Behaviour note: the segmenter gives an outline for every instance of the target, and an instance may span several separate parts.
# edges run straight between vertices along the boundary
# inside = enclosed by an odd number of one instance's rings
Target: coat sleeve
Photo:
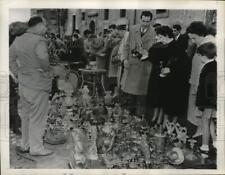
[[[217,80],[216,69],[215,71],[210,69],[209,65],[208,65],[203,68],[201,73],[200,76],[198,89],[197,93],[196,106],[197,106],[201,109],[208,108],[216,108],[217,90]]]
[[[158,63],[158,61],[160,58],[159,59],[160,55],[159,54],[160,50],[155,47],[154,46],[154,45],[149,49],[148,54],[148,59],[147,60],[154,64]]]
[[[121,62],[122,61],[127,58],[127,51],[126,53],[124,52],[125,48],[125,46],[127,43],[128,38],[129,34],[128,32],[126,33],[125,33],[123,38],[120,44],[118,52]]]
[[[47,44],[46,42],[41,40],[36,46],[35,51],[36,54],[39,59],[39,60],[41,64],[42,69],[45,71],[49,71],[49,60],[48,49]]]
[[[157,43],[153,44],[153,46],[151,46],[148,52],[148,58],[147,60],[154,64],[159,64],[161,60],[162,61],[163,61],[165,57],[165,54],[167,57],[166,49],[162,47],[161,43]]]
[[[131,36],[131,32],[129,32],[126,40],[123,44],[124,44],[123,49],[123,55],[121,56],[123,56],[122,60],[127,59],[129,58],[130,46]]]
[[[186,76],[188,76],[183,74],[186,73],[188,68],[188,60],[186,55],[185,52],[182,53],[176,50],[180,48],[178,48],[174,47],[176,48],[171,48],[172,52],[170,53],[171,63],[169,67],[170,67],[172,72],[175,74],[181,74],[178,77]]]
[[[15,42],[14,42],[9,49],[9,67],[10,71],[13,75],[14,76],[17,78],[18,76],[18,70],[19,68],[17,60],[17,56]]]
[[[90,48],[88,40],[84,40],[84,50],[87,54],[88,53],[90,52]]]

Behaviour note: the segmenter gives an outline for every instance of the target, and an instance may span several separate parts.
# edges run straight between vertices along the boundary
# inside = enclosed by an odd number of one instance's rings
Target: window
[[[37,14],[43,13],[43,10],[37,10]]]
[[[76,15],[73,15],[73,19],[72,23],[73,31],[74,32],[76,28]]]
[[[126,10],[125,9],[121,9],[120,12],[120,16],[121,18],[126,17]]]
[[[159,9],[157,10],[156,11],[156,18],[165,18],[169,17],[169,11],[165,9]]]
[[[86,20],[85,19],[85,12],[82,12],[82,21]]]
[[[108,20],[109,18],[109,9],[105,9],[104,12],[104,20]]]

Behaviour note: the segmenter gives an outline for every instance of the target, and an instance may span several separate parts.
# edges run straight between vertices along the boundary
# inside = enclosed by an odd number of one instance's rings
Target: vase
[[[52,132],[49,130],[48,129],[45,135],[44,140],[44,141],[49,144],[54,145],[64,144],[67,140],[67,134],[61,129],[54,129],[54,131]]]
[[[106,94],[104,97],[105,104],[108,105],[112,104],[113,97],[111,95],[111,91],[107,91],[105,92]]]
[[[155,134],[156,151],[159,152],[163,152],[165,148],[166,136],[162,134]]]
[[[67,106],[68,107],[73,105],[73,100],[71,96],[66,96],[65,99],[65,106]]]

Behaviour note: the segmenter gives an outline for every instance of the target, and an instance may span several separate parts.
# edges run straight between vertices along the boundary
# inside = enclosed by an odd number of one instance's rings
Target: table
[[[98,92],[99,88],[102,88],[104,95],[105,93],[104,80],[104,76],[106,72],[106,70],[104,69],[78,69],[81,73],[81,77],[82,81],[81,86],[82,89],[85,83],[88,84],[92,85],[92,96],[98,95]],[[91,80],[87,80],[86,75],[89,76],[91,76]],[[100,78],[100,83],[98,80],[99,76]]]
[[[82,62],[67,62],[63,61],[58,64],[60,64],[70,69],[74,70],[74,67],[78,67],[81,63]],[[77,70],[77,69],[76,68],[76,70]]]

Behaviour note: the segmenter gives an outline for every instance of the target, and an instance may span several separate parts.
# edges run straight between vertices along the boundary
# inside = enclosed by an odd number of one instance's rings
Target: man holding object
[[[148,81],[150,76],[152,66],[150,62],[141,61],[148,58],[148,50],[153,44],[155,40],[155,36],[156,34],[154,28],[150,26],[153,18],[151,11],[143,11],[141,15],[141,23],[137,25],[131,27],[126,44],[124,47],[124,71],[123,76],[121,82],[121,89],[126,93],[127,93],[135,98],[131,101],[135,101],[138,103],[132,105],[137,106],[136,113],[138,115],[143,115],[145,112],[144,108],[145,104],[145,98],[147,94],[148,85]]]

